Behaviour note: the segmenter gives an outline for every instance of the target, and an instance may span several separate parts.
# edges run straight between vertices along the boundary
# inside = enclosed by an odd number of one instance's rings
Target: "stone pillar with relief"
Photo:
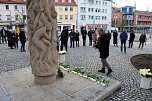
[[[30,52],[30,62],[32,70],[32,72],[34,75],[35,83],[42,85],[53,83],[56,79],[56,77],[58,66],[58,59],[56,45],[56,20],[57,14],[54,8],[54,0],[26,0],[27,12],[27,18],[28,32],[28,36],[29,44],[28,48]]]

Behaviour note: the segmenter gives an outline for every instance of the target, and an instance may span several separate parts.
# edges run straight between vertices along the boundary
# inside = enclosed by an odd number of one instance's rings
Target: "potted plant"
[[[150,69],[140,69],[139,74],[140,72],[141,78],[140,86],[141,88],[150,89],[151,87],[152,75],[152,71],[151,73]]]
[[[64,62],[65,60],[65,54],[68,53],[64,50],[62,51],[57,52],[59,53],[59,60],[60,62]]]

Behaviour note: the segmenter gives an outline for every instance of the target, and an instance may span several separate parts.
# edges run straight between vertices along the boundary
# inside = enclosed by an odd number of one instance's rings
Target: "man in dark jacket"
[[[87,32],[85,27],[84,27],[81,33],[82,35],[83,42],[83,46],[86,46],[86,38]]]
[[[140,47],[143,48],[145,41],[146,41],[146,34],[144,33],[141,34],[141,36],[140,35],[139,41],[140,43],[138,48],[140,48]],[[142,45],[142,46],[141,45]]]
[[[124,30],[123,31],[120,35],[121,47],[121,53],[123,50],[123,44],[124,46],[124,52],[126,55],[126,42],[128,38],[127,32]]]
[[[21,43],[21,52],[24,51],[25,52],[26,51],[25,48],[26,38],[24,29],[22,28],[19,34],[19,36]]]
[[[90,29],[88,32],[89,42],[89,46],[92,46],[92,39],[93,31]]]
[[[103,66],[101,70],[98,70],[98,72],[106,73],[105,72],[105,67],[109,68],[108,69],[108,71],[107,76],[111,74],[112,70],[106,59],[109,55],[109,46],[110,40],[108,35],[106,34],[105,34],[104,30],[100,28],[98,31],[99,35],[100,35],[97,42],[97,46],[99,50],[100,54],[100,57],[103,64]]]
[[[66,51],[67,51],[67,47],[68,37],[68,31],[67,27],[64,26],[62,31],[61,34],[61,52],[63,50],[63,46],[64,46]]]
[[[69,35],[70,39],[70,48],[74,47],[72,48],[74,48],[75,44],[74,45],[75,39],[75,33],[73,29],[71,29],[71,31]]]
[[[134,35],[133,29],[130,34],[129,43],[129,47],[127,48],[132,48],[134,39],[135,37],[135,33]]]
[[[4,40],[6,44],[7,42],[6,38],[7,36],[7,32],[4,28],[4,26],[1,31],[2,43],[4,43]]]

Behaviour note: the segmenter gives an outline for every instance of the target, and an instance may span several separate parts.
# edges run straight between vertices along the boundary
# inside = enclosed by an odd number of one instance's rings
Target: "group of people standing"
[[[76,44],[76,47],[79,47],[79,39],[80,33],[79,33],[77,29],[76,32],[75,32],[72,28],[69,34],[68,29],[67,27],[63,27],[63,29],[60,36],[58,37],[57,36],[57,40],[59,41],[59,39],[60,37],[61,45],[60,49],[62,52],[64,46],[66,51],[67,51],[68,38],[70,38],[70,48],[74,48]],[[94,46],[96,44],[97,40],[97,33],[95,33],[95,30],[91,30],[91,29],[87,32],[85,27],[84,27],[81,32],[83,42],[83,46],[86,46],[86,39],[88,35],[89,39],[89,46],[92,46],[92,42],[94,42]],[[56,46],[59,47],[59,46],[60,45]],[[58,42],[56,42],[58,43],[60,42]],[[59,51],[59,48],[58,49]]]
[[[126,53],[126,43],[128,38],[128,34],[127,34],[126,30],[122,30],[124,31],[121,33],[120,32],[120,36],[119,39],[120,37],[121,47],[121,51],[122,53],[124,49],[124,53]],[[145,43],[147,38],[146,39],[146,34],[144,33],[142,33],[139,38],[139,47],[137,48],[143,48],[144,44]],[[133,43],[135,38],[135,34],[133,30],[131,30],[129,40],[128,39],[129,43],[129,44],[128,48],[132,48],[133,47]],[[113,42],[114,46],[118,46],[118,32],[115,30],[113,33]]]
[[[20,33],[17,33],[14,29],[14,31],[11,29],[6,30],[5,31],[4,26],[0,32],[0,44],[3,43],[8,43],[8,47],[10,47],[10,49],[18,48],[18,40],[20,40],[21,44],[21,52],[25,51],[23,52],[27,51],[25,49],[26,38],[24,29],[22,27]]]

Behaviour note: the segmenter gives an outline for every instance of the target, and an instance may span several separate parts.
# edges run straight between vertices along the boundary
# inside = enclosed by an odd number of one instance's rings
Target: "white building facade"
[[[14,29],[14,26],[24,24],[26,24],[26,8],[25,1],[21,2],[13,1],[15,2],[9,1],[7,2],[0,2],[0,27],[7,26],[5,27],[12,26]]]
[[[91,29],[104,28],[105,30],[109,30],[111,29],[111,25],[112,9],[112,3],[111,1],[103,0],[77,0],[78,7],[77,18],[77,28],[80,32],[82,28],[82,27],[86,27],[87,30]]]

